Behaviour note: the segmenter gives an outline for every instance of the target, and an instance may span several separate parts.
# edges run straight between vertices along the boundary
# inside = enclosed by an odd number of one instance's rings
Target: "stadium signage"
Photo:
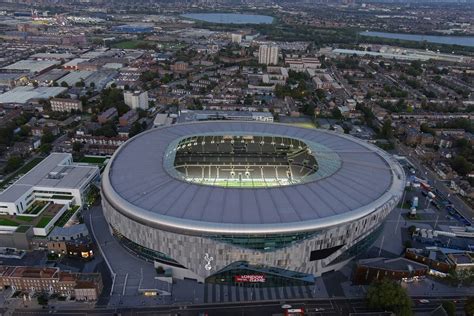
[[[235,282],[246,283],[262,283],[266,282],[266,280],[265,275],[261,274],[263,275],[238,275],[234,276],[234,280]]]

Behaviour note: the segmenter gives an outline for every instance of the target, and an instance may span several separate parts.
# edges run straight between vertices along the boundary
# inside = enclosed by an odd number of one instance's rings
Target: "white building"
[[[124,102],[133,109],[137,109],[138,108],[143,109],[147,109],[149,104],[149,100],[147,91],[142,92],[138,91],[130,92],[132,91],[124,91]]]
[[[231,39],[232,43],[236,43],[240,44],[242,41],[242,34],[235,33],[237,34],[231,34]]]
[[[85,196],[92,181],[100,177],[99,168],[95,166],[83,165],[73,163],[71,154],[67,153],[52,153],[32,169],[15,182],[0,193],[0,214],[6,214],[15,215],[24,213],[35,200],[40,200],[51,201],[58,204],[66,204],[82,206],[85,202]]]
[[[52,111],[63,112],[71,112],[72,110],[81,111],[83,110],[82,103],[80,100],[70,99],[58,98],[54,98],[50,100],[51,108]]]
[[[260,64],[273,65],[279,64],[278,63],[278,54],[279,50],[277,46],[261,45],[260,44],[258,55]]]

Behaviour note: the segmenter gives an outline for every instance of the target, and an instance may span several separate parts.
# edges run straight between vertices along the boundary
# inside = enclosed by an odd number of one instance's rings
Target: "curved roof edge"
[[[396,161],[384,151],[364,141],[348,135],[338,135],[364,146],[369,147],[380,155],[390,167],[392,172],[392,183],[388,191],[377,199],[368,204],[349,212],[318,219],[298,222],[275,223],[261,224],[245,224],[223,223],[192,220],[168,216],[151,212],[132,204],[124,199],[114,190],[109,177],[110,167],[114,159],[132,138],[125,143],[116,151],[107,165],[102,178],[102,196],[117,211],[123,215],[135,221],[148,226],[164,230],[182,233],[207,235],[212,234],[285,234],[298,232],[313,231],[320,229],[336,226],[341,224],[357,220],[371,214],[376,210],[382,207],[394,207],[401,197],[406,183],[405,174],[400,164]],[[195,122],[179,125],[192,124],[200,124]]]

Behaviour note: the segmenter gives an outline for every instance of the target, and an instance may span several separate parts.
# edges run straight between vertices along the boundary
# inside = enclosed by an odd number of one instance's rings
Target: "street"
[[[287,304],[295,308],[303,308],[306,315],[356,315],[360,313],[372,313],[383,314],[383,311],[370,309],[366,306],[365,300],[361,299],[331,299],[327,300],[294,300],[262,302],[234,303],[206,304],[190,306],[182,304],[178,304],[173,306],[161,306],[130,308],[81,310],[18,310],[13,313],[14,316],[41,315],[48,315],[52,314],[57,315],[119,315],[123,316],[146,315],[174,315],[189,316],[200,315],[200,313],[205,313],[210,316],[216,315],[242,316],[282,315],[283,312],[282,305]],[[452,299],[452,297],[445,298],[443,297],[428,300],[424,303],[420,303],[421,297],[413,298],[413,311],[417,313],[430,312],[437,308],[445,299]],[[464,302],[464,298],[456,299],[456,309],[459,313],[463,310]]]

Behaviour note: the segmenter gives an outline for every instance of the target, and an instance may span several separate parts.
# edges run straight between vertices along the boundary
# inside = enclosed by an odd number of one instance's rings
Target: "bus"
[[[304,314],[304,309],[302,308],[290,308],[285,310],[285,316],[303,316]]]

